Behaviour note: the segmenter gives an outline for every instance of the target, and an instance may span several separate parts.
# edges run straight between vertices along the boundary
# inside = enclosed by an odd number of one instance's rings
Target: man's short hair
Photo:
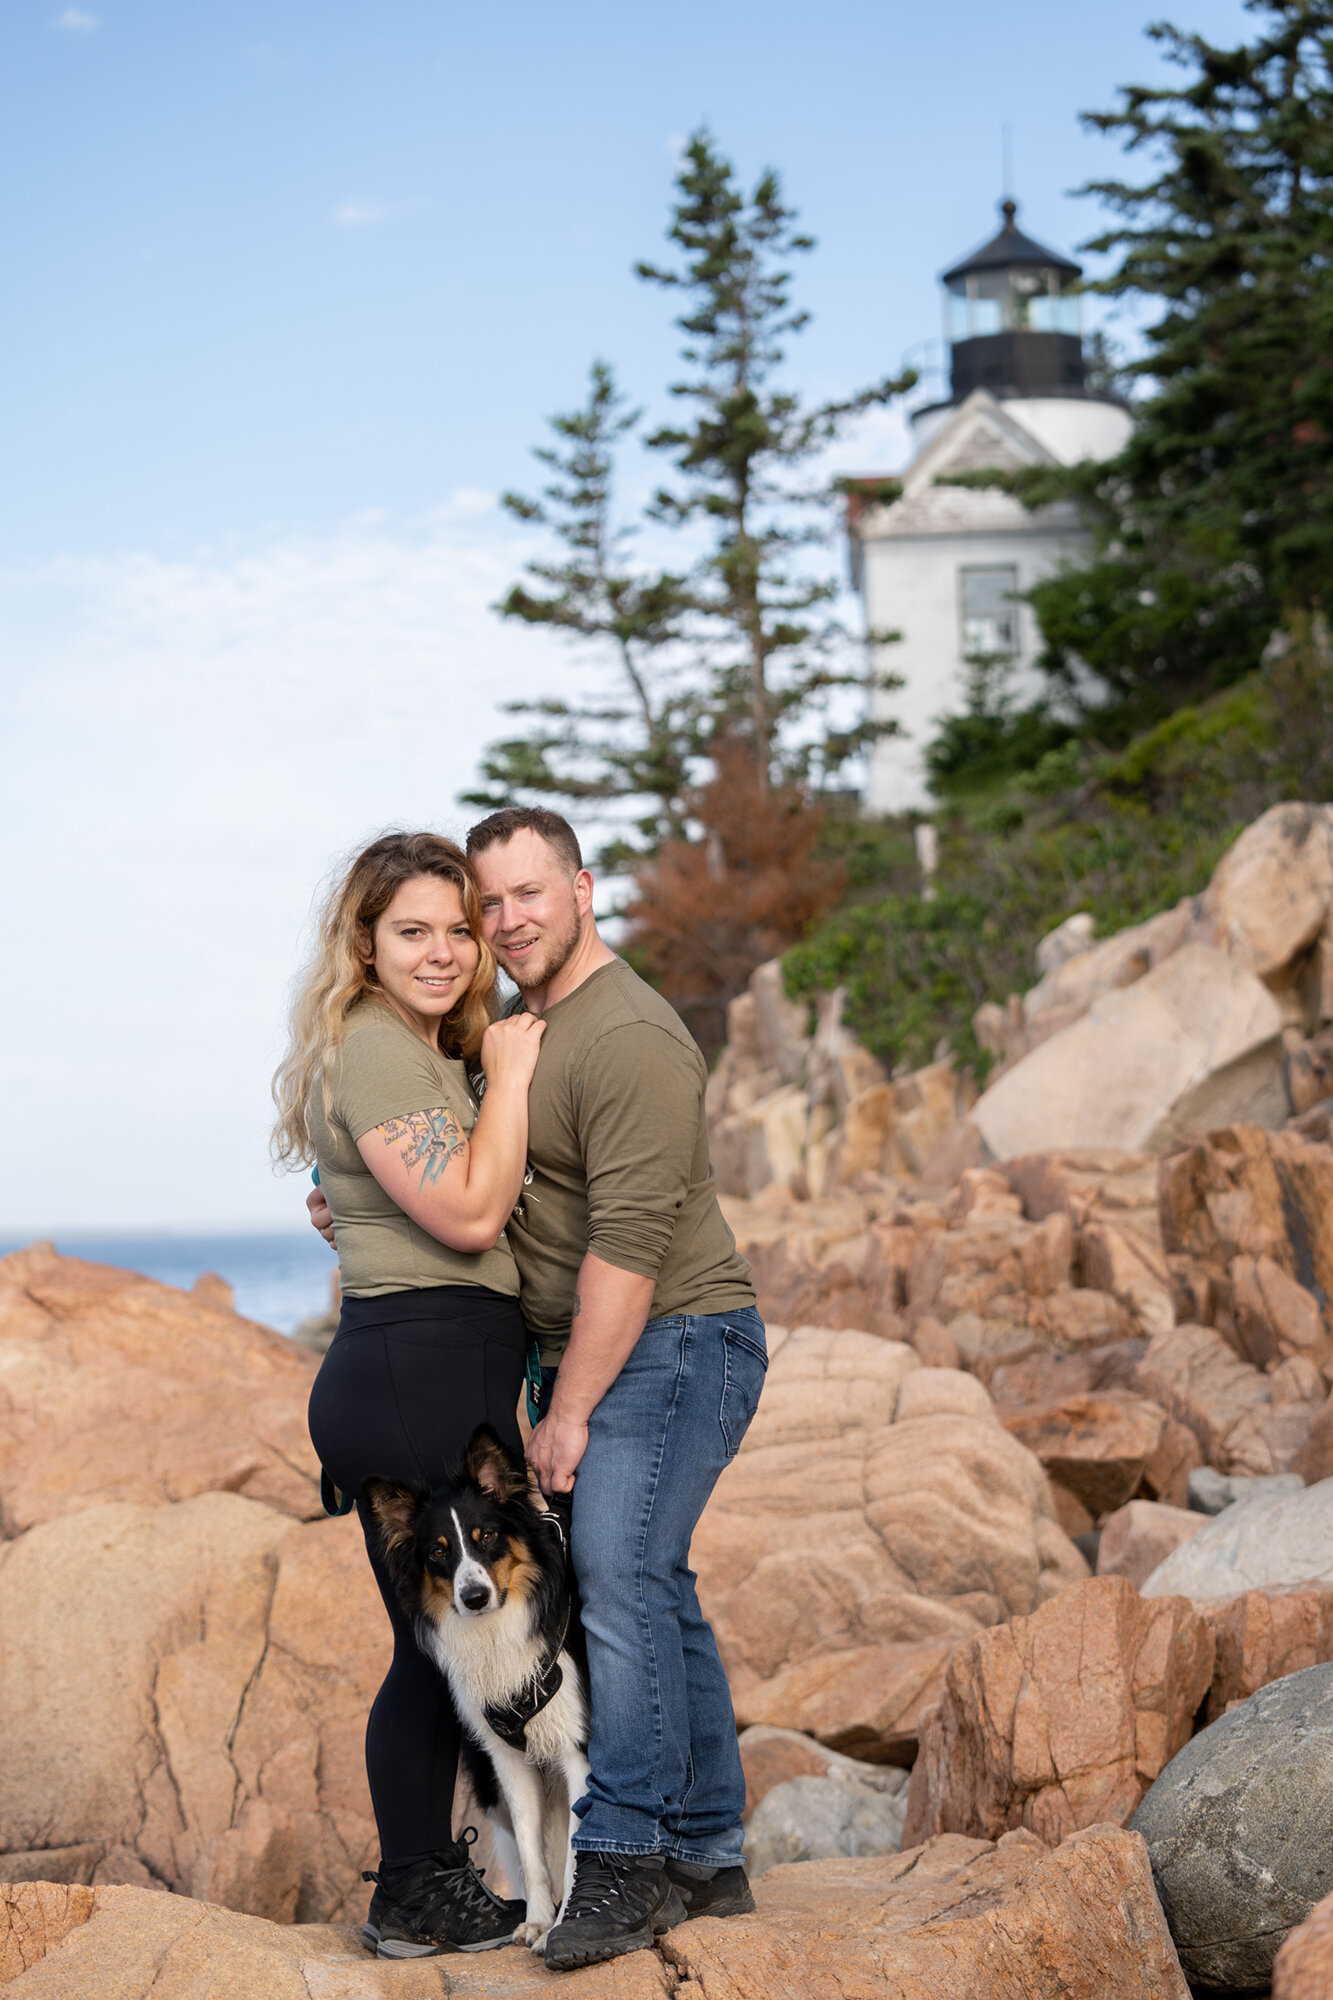
[[[466,851],[470,860],[496,844],[507,844],[520,830],[530,830],[536,833],[556,852],[573,874],[579,872],[584,865],[578,838],[569,822],[561,815],[547,808],[515,806],[503,808],[488,815],[471,828],[467,834]]]

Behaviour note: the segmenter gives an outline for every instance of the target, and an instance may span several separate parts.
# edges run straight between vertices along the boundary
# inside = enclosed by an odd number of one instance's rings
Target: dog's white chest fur
[[[461,1719],[493,1763],[520,1858],[527,1904],[524,1939],[539,1952],[573,1881],[572,1808],[587,1784],[588,1703],[580,1672],[566,1650],[558,1655],[563,1681],[550,1701],[526,1723],[523,1752],[504,1742],[485,1721],[486,1706],[507,1704],[536,1680],[541,1667],[540,1646],[531,1631],[531,1609],[523,1599],[512,1598],[495,1610],[468,1618],[453,1610],[438,1622],[422,1620],[421,1643],[449,1682]]]
[[[526,1602],[513,1598],[494,1611],[471,1619],[456,1614],[427,1625],[425,1637],[428,1651],[449,1681],[461,1718],[488,1751],[500,1741],[485,1721],[485,1708],[508,1702],[537,1678],[541,1663],[530,1630],[530,1613]],[[553,1698],[525,1726],[527,1761],[540,1766],[561,1766],[567,1746],[587,1743],[587,1710],[579,1670],[566,1651],[558,1655],[563,1681]]]

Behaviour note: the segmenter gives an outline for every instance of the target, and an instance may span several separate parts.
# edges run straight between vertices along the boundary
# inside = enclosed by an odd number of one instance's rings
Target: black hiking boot
[[[654,1937],[686,1919],[686,1909],[666,1871],[662,1854],[639,1856],[579,1851],[576,1856],[576,1874],[564,1915],[549,1933],[544,1954],[548,1968],[561,1971],[599,1963],[652,1945]]]
[[[468,1849],[478,1836],[469,1826],[452,1846],[423,1861],[363,1874],[363,1879],[376,1884],[361,1941],[380,1958],[395,1959],[424,1957],[455,1951],[482,1951],[510,1944],[525,1918],[525,1902],[503,1900],[488,1889],[468,1858]]]
[[[666,1872],[686,1907],[687,1917],[691,1919],[707,1915],[722,1918],[755,1912],[756,1906],[744,1867],[740,1864],[724,1868],[692,1863],[667,1857]]]

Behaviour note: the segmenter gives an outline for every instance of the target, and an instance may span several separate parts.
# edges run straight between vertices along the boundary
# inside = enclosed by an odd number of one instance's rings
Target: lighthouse
[[[945,334],[950,356],[950,396],[912,413],[913,452],[896,499],[877,498],[874,477],[853,484],[847,512],[853,582],[863,599],[870,633],[897,632],[895,643],[873,645],[876,666],[903,684],[872,696],[876,719],[894,719],[899,733],[879,740],[871,754],[866,803],[871,812],[900,812],[930,804],[923,754],[941,716],[963,709],[970,661],[982,658],[1005,666],[1008,688],[1021,703],[1042,691],[1034,663],[1040,640],[1024,592],[1087,548],[1088,535],[1072,502],[1031,511],[1002,490],[943,484],[960,473],[1109,459],[1122,448],[1133,421],[1124,399],[1087,387],[1077,264],[1033,240],[1018,226],[1016,202],[1004,200],[999,232],[942,275]]]

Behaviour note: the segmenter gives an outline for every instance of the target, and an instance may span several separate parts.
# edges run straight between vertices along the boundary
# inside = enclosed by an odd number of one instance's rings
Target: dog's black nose
[[[460,1592],[460,1598],[464,1607],[472,1611],[484,1609],[490,1602],[491,1593],[484,1585],[469,1582]]]

